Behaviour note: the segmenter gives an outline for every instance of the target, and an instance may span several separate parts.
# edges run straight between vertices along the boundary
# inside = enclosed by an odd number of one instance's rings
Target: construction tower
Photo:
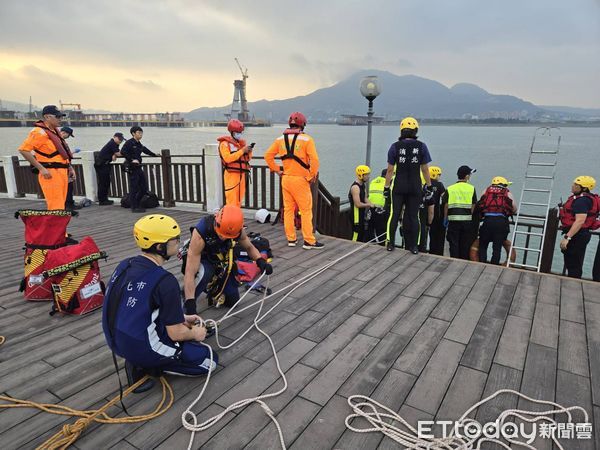
[[[248,72],[247,68],[243,69],[237,58],[234,58],[242,74],[242,80],[234,80],[234,94],[230,118],[238,118],[241,122],[246,122],[250,120],[249,112],[247,104],[246,89],[246,81],[248,77]]]

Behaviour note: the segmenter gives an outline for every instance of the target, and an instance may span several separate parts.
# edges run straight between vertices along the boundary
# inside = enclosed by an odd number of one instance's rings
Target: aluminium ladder
[[[552,193],[561,141],[561,134],[557,136],[556,141],[551,140],[553,130],[559,131],[558,128],[541,127],[536,129],[532,141],[524,179],[523,187],[518,205],[518,210],[515,218],[510,250],[508,254],[512,254],[513,249],[523,252],[522,263],[512,262],[509,257],[505,266],[518,268],[533,269],[539,273],[542,261],[542,255],[547,225]],[[543,137],[546,141],[543,149],[536,149],[536,140],[540,141]]]

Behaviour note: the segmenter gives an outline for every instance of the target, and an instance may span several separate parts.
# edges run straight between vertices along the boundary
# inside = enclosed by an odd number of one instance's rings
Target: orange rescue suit
[[[313,230],[312,196],[310,183],[316,179],[319,168],[319,160],[313,138],[298,129],[287,129],[284,134],[276,139],[266,152],[264,157],[271,171],[282,174],[282,188],[284,207],[284,228],[288,241],[296,241],[296,230],[294,224],[295,207],[297,207],[301,215],[302,231],[303,238],[305,243],[312,244],[316,242]],[[283,167],[279,166],[275,161],[276,156],[281,157]]]
[[[244,153],[243,148],[247,145],[244,140],[237,141],[230,136],[222,136],[217,139],[219,143],[219,151],[224,172],[223,177],[224,182],[225,200],[227,205],[235,205],[241,208],[241,202],[245,195],[246,187],[246,179],[250,171],[250,161],[252,157],[252,152]]]
[[[47,128],[42,121],[38,121],[35,128],[30,131],[28,136],[20,146],[20,150],[28,152],[35,152],[35,159],[50,172],[51,178],[47,179],[40,173],[38,175],[38,180],[46,201],[48,210],[64,210],[68,186],[68,182],[70,159],[70,153],[66,144],[57,132]],[[49,133],[55,133],[51,137]]]

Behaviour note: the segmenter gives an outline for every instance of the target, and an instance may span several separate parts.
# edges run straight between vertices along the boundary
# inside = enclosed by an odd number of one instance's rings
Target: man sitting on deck
[[[155,214],[146,216],[136,222],[133,233],[138,247],[142,250],[142,254],[122,261],[112,275],[107,288],[103,308],[103,328],[107,342],[112,351],[126,360],[125,367],[130,386],[148,373],[162,372],[190,376],[199,376],[215,369],[218,358],[215,353],[211,362],[208,346],[189,341],[203,341],[206,336],[206,327],[197,325],[202,319],[196,315],[185,315],[182,307],[179,284],[176,278],[162,267],[169,258],[177,253],[180,236],[180,229],[176,221],[169,216]],[[139,393],[150,389],[155,382],[150,380],[133,391]]]

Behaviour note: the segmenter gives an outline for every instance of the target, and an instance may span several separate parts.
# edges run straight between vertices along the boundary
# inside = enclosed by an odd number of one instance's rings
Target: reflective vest
[[[479,201],[478,206],[483,214],[496,215],[501,214],[507,217],[513,215],[513,205],[512,201],[508,195],[509,193],[508,188],[496,185],[491,185],[486,190]]]
[[[369,201],[377,207],[383,208],[385,205],[385,198],[383,194],[384,190],[385,182],[385,177],[380,176],[372,180],[369,186]]]
[[[561,223],[561,228],[567,230],[572,226],[575,221],[575,214],[572,209],[575,199],[583,197],[587,197],[591,199],[592,206],[590,210],[588,211],[586,219],[582,226],[582,229],[589,229],[594,230],[600,228],[600,220],[599,216],[600,212],[600,196],[585,192],[579,195],[571,195],[565,203],[559,209],[559,219]]]
[[[219,143],[219,153],[223,169],[231,172],[250,173],[250,166],[251,152],[243,154],[238,160],[231,162],[226,162],[222,154],[222,147],[227,146],[223,151],[229,151],[230,153],[234,153],[238,151],[247,144],[244,140],[237,141],[230,136],[222,136],[217,139]]]
[[[348,196],[353,212],[352,218],[353,222],[353,231],[357,239],[359,233],[361,233],[365,228],[366,208],[359,208],[354,205],[354,201],[351,190],[354,185],[359,186],[359,198],[361,202],[365,203],[366,192],[364,183],[361,184],[355,181],[351,186]],[[352,240],[356,240],[355,238]]]
[[[180,349],[179,344],[158,335],[155,322],[159,313],[159,309],[153,309],[152,300],[152,294],[157,285],[170,273],[159,266],[150,270],[141,277],[130,279],[127,273],[132,261],[128,259],[121,262],[112,275],[104,298],[102,322],[105,337],[108,345],[114,353],[124,358],[135,365],[142,367],[155,367],[161,365],[166,358],[175,358]]]
[[[474,186],[466,182],[458,182],[447,187],[448,197],[448,221],[472,221],[472,212],[473,198],[475,191]]]

